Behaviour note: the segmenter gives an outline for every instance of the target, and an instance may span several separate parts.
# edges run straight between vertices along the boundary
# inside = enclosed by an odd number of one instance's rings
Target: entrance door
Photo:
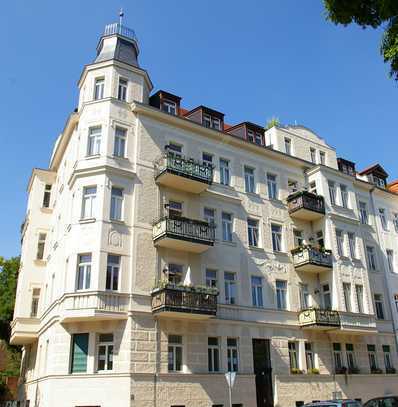
[[[257,407],[273,407],[272,373],[270,351],[270,340],[266,339],[252,339],[253,350],[254,372],[255,376]]]

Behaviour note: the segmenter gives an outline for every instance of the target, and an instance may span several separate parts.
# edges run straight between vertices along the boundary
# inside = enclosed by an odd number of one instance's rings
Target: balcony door
[[[253,353],[254,369],[256,388],[257,407],[273,407],[272,373],[270,351],[270,340],[266,339],[252,339]]]

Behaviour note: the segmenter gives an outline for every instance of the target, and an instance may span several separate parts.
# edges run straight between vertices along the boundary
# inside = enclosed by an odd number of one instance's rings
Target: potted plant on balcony
[[[319,369],[315,368],[310,368],[312,369],[308,369],[307,374],[311,374],[316,375],[320,374],[320,373]]]
[[[378,368],[372,368],[371,371],[372,374],[381,374],[383,373],[382,369]]]
[[[388,368],[386,368],[386,374],[396,374],[396,369],[392,367]]]

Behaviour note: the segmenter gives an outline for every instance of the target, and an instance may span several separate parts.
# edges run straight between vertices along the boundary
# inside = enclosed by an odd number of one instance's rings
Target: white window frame
[[[218,270],[209,268],[206,268],[205,273],[205,283],[207,287],[216,288],[218,288]]]
[[[127,100],[128,82],[127,78],[119,77],[118,84],[118,100],[126,102]]]
[[[340,184],[340,191],[341,203],[342,207],[349,209],[349,198],[348,189],[346,185],[342,184]]]
[[[239,345],[238,338],[227,337],[227,371],[238,372],[239,370]],[[231,344],[233,340],[234,342],[235,340],[235,344]]]
[[[224,286],[225,302],[232,305],[237,304],[237,288],[236,273],[225,271],[224,274]],[[227,276],[232,276],[232,278],[227,278]]]
[[[114,186],[112,186],[111,191],[110,215],[110,219],[114,221],[123,221],[123,217],[124,195],[124,189],[120,187]],[[116,190],[121,191],[121,196],[115,193]]]
[[[220,339],[217,337],[208,337],[208,372],[213,373],[215,373],[220,372],[221,368],[220,363]],[[209,343],[211,339],[215,339],[217,342],[217,344],[213,344]]]
[[[247,219],[248,239],[248,245],[252,247],[259,247],[259,239],[260,235],[259,228],[259,221],[255,219],[251,218]]]
[[[278,200],[279,195],[278,184],[278,179],[276,174],[270,173],[266,173],[267,182],[268,198],[271,200]]]
[[[366,254],[367,264],[368,268],[372,271],[377,271],[378,265],[377,266],[377,261],[375,247],[366,245]]]
[[[113,153],[114,157],[123,158],[127,157],[126,156],[127,133],[129,131],[124,127],[118,126],[115,127],[114,140],[114,146]]]
[[[288,284],[287,280],[277,279],[275,283],[276,305],[278,310],[288,310]],[[278,283],[282,283],[283,284],[278,284]]]
[[[292,155],[292,143],[290,138],[286,137],[285,136],[284,141],[285,153],[289,155]]]
[[[94,79],[94,90],[93,99],[96,100],[100,100],[104,98],[105,82],[105,78],[103,77],[98,77]]]
[[[329,180],[328,183],[329,197],[331,204],[332,205],[336,205],[336,193],[335,182]]]
[[[301,309],[307,309],[311,307],[311,298],[309,290],[309,287],[307,283],[300,283],[299,287],[300,301],[300,305]]]
[[[296,341],[288,341],[288,347],[289,363],[289,367],[291,371],[294,369],[299,369],[299,349],[298,342]]]
[[[220,158],[219,160],[220,172],[220,184],[226,186],[230,186],[231,181],[230,172],[230,162],[229,160],[224,158]]]
[[[345,308],[347,312],[352,312],[352,297],[351,299],[352,294],[351,283],[347,282],[343,282],[343,293]]]
[[[310,148],[310,161],[314,164],[316,164],[316,150],[314,148]]]
[[[388,231],[388,224],[386,214],[386,210],[383,208],[379,208],[378,210],[380,221],[383,231]]]
[[[81,215],[81,219],[90,219],[95,218],[96,214],[96,204],[97,192],[97,188],[96,184],[91,186],[87,186],[83,187],[82,206]]]
[[[390,249],[387,249],[386,252],[387,261],[388,267],[390,272],[393,273],[395,272],[395,266],[394,264],[395,260],[394,251]]]
[[[184,350],[183,343],[183,339],[181,335],[168,335],[168,372],[179,372],[183,371],[183,356]],[[180,339],[177,341],[173,341],[170,339],[174,339],[178,338]],[[170,360],[170,356],[172,356],[172,360]],[[180,357],[179,361],[177,359]],[[178,367],[178,362],[180,363]],[[180,354],[180,356],[177,355]]]
[[[121,257],[122,256],[109,253],[107,257],[106,283],[105,287],[107,291],[119,291],[120,279],[121,261]],[[108,286],[108,276],[110,276],[110,286]],[[116,288],[114,285],[114,280],[116,277]],[[119,260],[115,261],[113,261],[117,258]]]
[[[355,292],[357,305],[357,309],[358,313],[364,313],[364,288],[362,284],[356,284],[355,287]]]
[[[359,206],[360,218],[361,224],[369,224],[369,216],[367,208],[367,203],[362,201],[359,201]]]
[[[177,116],[177,103],[173,101],[167,99],[163,99],[161,103],[161,110],[166,113]]]
[[[100,155],[101,153],[102,126],[93,126],[88,129],[87,147],[87,157],[90,157]]]
[[[97,371],[112,371],[113,369],[114,344],[114,335],[110,333],[106,334],[98,334],[98,338],[97,351],[96,357]],[[104,369],[100,368],[100,348],[104,348],[105,353],[104,354],[105,359],[104,360]],[[101,340],[101,337],[105,337],[107,335],[112,335],[112,340]]]
[[[245,164],[244,169],[245,193],[256,193],[255,174],[255,170],[253,167],[247,166]]]
[[[326,165],[326,153],[323,151],[319,151],[319,161],[320,159],[319,163],[322,165]]]
[[[32,289],[31,308],[30,316],[34,318],[36,318],[38,315],[39,311],[39,307],[41,290],[39,287],[33,287]]]
[[[271,234],[272,248],[274,252],[282,252],[283,250],[283,236],[282,225],[275,223],[271,223]],[[278,227],[278,230],[274,229]]]
[[[336,229],[336,236],[337,252],[340,257],[344,257],[345,256],[344,243],[344,234],[343,230],[339,229]]]
[[[36,260],[40,260],[40,261],[44,260],[45,254],[46,243],[47,235],[45,232],[39,232],[37,244],[37,247]]]
[[[92,261],[92,253],[82,253],[78,255],[78,260],[76,280],[76,291],[90,290],[91,281]],[[83,257],[87,257],[89,256],[89,259],[83,260]],[[80,287],[80,280],[83,281]],[[82,275],[82,279],[79,277]]]
[[[233,215],[230,213],[226,212],[222,212],[221,216],[222,218],[222,237],[223,241],[228,242],[232,242],[233,240]],[[226,218],[229,217],[229,219]]]
[[[347,235],[349,247],[350,255],[352,259],[356,259],[357,257],[356,241],[356,237],[355,233],[351,232],[347,232]]]
[[[252,300],[252,304],[254,307],[258,307],[260,308],[264,307],[263,294],[263,278],[260,276],[251,275],[251,286]]]

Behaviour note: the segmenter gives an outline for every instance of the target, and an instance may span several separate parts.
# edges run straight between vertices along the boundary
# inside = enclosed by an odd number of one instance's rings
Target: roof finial
[[[120,26],[122,25],[124,14],[122,7],[119,12],[119,22]]]

